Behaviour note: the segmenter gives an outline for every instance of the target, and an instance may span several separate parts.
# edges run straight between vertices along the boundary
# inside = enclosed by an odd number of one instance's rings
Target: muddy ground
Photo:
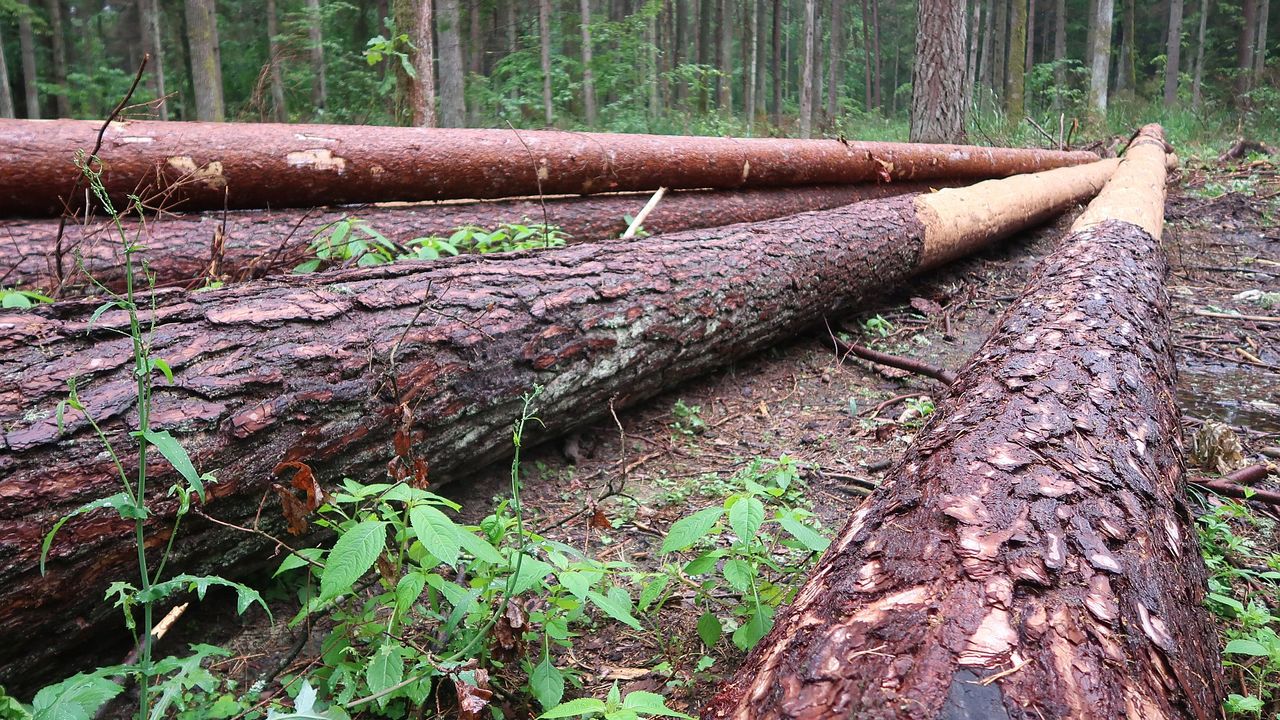
[[[756,459],[797,458],[811,507],[834,533],[910,441],[920,424],[908,409],[908,395],[942,401],[946,390],[936,381],[837,356],[824,326],[785,344],[697,380],[587,428],[565,442],[544,445],[525,454],[523,498],[531,526],[596,557],[653,567],[664,532],[674,520],[719,501],[731,489],[727,479]],[[1172,265],[1169,282],[1178,347],[1180,398],[1189,434],[1209,420],[1232,425],[1249,460],[1280,443],[1280,321],[1216,316],[1234,313],[1265,318],[1280,315],[1280,299],[1270,307],[1242,292],[1280,292],[1280,184],[1271,165],[1242,171],[1191,165],[1171,192],[1167,208],[1166,240]],[[979,346],[1005,307],[1020,290],[1034,262],[1050,251],[1075,214],[922,278],[848,316],[828,318],[832,330],[847,330],[854,341],[957,370]],[[693,625],[699,612],[678,599],[642,633],[612,622],[582,636],[557,661],[578,671],[584,694],[602,698],[611,684],[664,693],[673,708],[695,713],[718,679],[732,673],[742,655],[722,640],[710,654],[703,650]],[[239,636],[228,643],[239,653],[218,668],[246,688],[298,647],[299,631],[250,616],[241,620],[217,605],[196,611],[182,623],[207,630],[212,623]],[[465,517],[476,522],[508,491],[508,467],[493,467],[469,483],[441,490],[464,505]],[[314,638],[288,664],[285,675],[306,669],[313,661]],[[535,709],[499,697],[508,718],[536,716]],[[180,631],[162,652],[176,651],[175,643],[199,639]],[[689,412],[675,412],[676,403],[697,409],[698,429]],[[697,669],[704,653],[716,659],[710,669]]]

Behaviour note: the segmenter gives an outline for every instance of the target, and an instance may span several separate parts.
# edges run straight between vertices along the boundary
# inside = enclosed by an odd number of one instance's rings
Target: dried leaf
[[[493,629],[494,644],[493,655],[507,661],[519,655],[519,648],[523,630],[527,624],[527,614],[521,601],[517,598],[513,598],[508,603],[503,616],[499,618]]]
[[[463,673],[452,675],[458,700],[459,720],[479,720],[483,711],[489,706],[493,693],[488,687],[488,672],[483,669],[476,669],[468,673],[474,677],[474,684],[469,683],[462,677]]]
[[[599,529],[612,529],[612,523],[600,508],[597,507],[589,520],[589,527]]]
[[[909,302],[910,306],[925,316],[930,316],[942,313],[942,307],[938,303],[926,298],[918,297],[912,297]]]
[[[300,499],[290,490],[274,482],[272,488],[280,498],[282,513],[288,524],[288,532],[293,535],[301,535],[307,531],[308,526],[307,517],[309,511],[304,501]]]
[[[305,463],[297,461],[288,461],[279,464],[273,468],[273,474],[280,476],[285,470],[292,469],[296,471],[291,481],[293,487],[306,493],[306,505],[309,512],[319,507],[324,501],[325,495],[314,476],[312,469]]]

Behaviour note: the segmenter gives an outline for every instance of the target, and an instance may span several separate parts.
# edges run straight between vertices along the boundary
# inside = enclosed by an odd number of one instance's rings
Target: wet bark
[[[261,282],[208,293],[161,295],[151,347],[174,368],[174,383],[156,383],[153,425],[176,432],[199,468],[219,475],[204,511],[219,519],[250,523],[280,461],[303,460],[325,484],[347,476],[373,481],[385,476],[402,404],[412,409],[416,456],[428,459],[432,480],[441,481],[510,453],[508,426],[520,408],[520,396],[539,384],[546,388],[537,408],[547,427],[541,439],[608,413],[611,397],[620,408],[769,344],[912,273],[921,255],[923,231],[910,195],[757,224],[651,238],[641,245],[618,240],[502,259],[476,255],[432,264],[407,264]],[[112,333],[122,319],[109,312],[86,334],[92,303],[64,303],[33,312],[0,314],[0,425],[4,430],[0,467],[0,587],[0,682],[11,690],[35,681],[53,651],[73,649],[120,614],[100,601],[102,587],[130,573],[131,536],[122,523],[97,513],[70,521],[54,546],[47,577],[35,569],[42,535],[57,517],[88,500],[115,492],[110,463],[81,416],[68,416],[60,437],[53,411],[70,377],[79,376],[80,398],[121,449],[134,393],[127,339]],[[169,571],[216,566],[222,575],[263,549],[250,539],[200,522],[184,523]],[[157,492],[148,542],[163,543],[174,508]],[[164,488],[172,471],[157,462],[149,487]],[[279,510],[271,498],[262,518],[278,530]]]
[[[474,203],[282,211],[243,211],[171,214],[149,219],[141,228],[135,219],[125,221],[128,237],[139,237],[146,250],[134,257],[146,260],[158,286],[196,287],[208,279],[240,281],[286,272],[313,255],[307,246],[335,222],[354,216],[398,244],[429,235],[448,235],[461,226],[473,225],[492,230],[502,223],[556,226],[569,235],[569,243],[605,240],[619,237],[626,228],[625,215],[635,215],[649,198],[647,193],[576,198],[524,199]],[[0,221],[0,285],[69,293],[89,284],[75,258],[96,281],[114,289],[122,287],[124,274],[119,244],[113,225],[99,217],[92,222],[65,225],[63,244],[63,268],[77,268],[76,274],[60,280],[56,275],[57,220]],[[739,191],[683,191],[668,193],[642,225],[652,234],[764,220],[801,212],[833,208],[858,201],[926,190],[951,183],[903,183],[880,185],[825,186]],[[215,270],[215,238],[221,235],[221,249]]]
[[[876,182],[882,180],[983,179],[1095,161],[1093,153],[895,143],[718,138],[529,131],[264,124],[247,125],[142,121],[114,124],[107,132],[99,155],[105,164],[102,180],[119,207],[125,207],[128,194],[140,194],[149,205],[175,210],[263,207],[315,207],[329,204],[594,193],[632,190],[772,187],[811,184]],[[92,149],[100,123],[72,120],[39,123],[0,119],[0,203],[0,215],[58,214],[78,172],[71,160],[78,149]]]

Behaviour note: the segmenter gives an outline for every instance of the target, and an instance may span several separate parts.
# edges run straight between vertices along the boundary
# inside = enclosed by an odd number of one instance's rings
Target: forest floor
[[[945,389],[936,381],[837,355],[825,327],[676,389],[583,429],[571,438],[527,451],[521,468],[526,526],[598,559],[650,570],[673,558],[659,551],[671,523],[705,507],[717,506],[751,480],[762,483],[779,471],[796,475],[786,497],[820,517],[829,534],[839,528],[903,451]],[[1256,462],[1263,448],[1280,445],[1280,322],[1245,318],[1280,316],[1280,283],[1280,179],[1272,165],[1222,167],[1191,162],[1171,191],[1166,212],[1166,240],[1172,267],[1169,281],[1190,472],[1199,472],[1191,440],[1207,421],[1226,423],[1242,443],[1244,456]],[[603,698],[611,686],[663,693],[671,707],[693,714],[745,655],[730,641],[730,632],[742,619],[742,597],[729,586],[703,586],[684,575],[688,587],[674,593],[660,612],[639,614],[643,630],[612,622],[600,622],[555,655],[583,687],[566,693]],[[830,328],[846,331],[852,341],[956,370],[978,349],[1004,309],[1023,286],[1033,265],[1053,248],[1072,218],[1068,217],[918,279],[851,316],[829,318]],[[219,621],[240,634],[227,645],[238,655],[218,667],[246,688],[295,644],[300,630],[208,607],[196,627]],[[468,482],[439,489],[464,506],[463,517],[476,523],[508,494],[509,469],[495,466]],[[1243,531],[1264,554],[1277,551],[1269,531],[1277,509],[1254,505],[1258,521]],[[700,638],[698,622],[708,610],[720,616],[726,634],[709,649]],[[508,718],[537,716],[536,705],[522,698],[494,698]],[[314,662],[318,635],[299,652],[284,675],[302,672]],[[1196,491],[1191,504],[1202,514],[1219,502]],[[799,584],[802,571],[778,581]]]

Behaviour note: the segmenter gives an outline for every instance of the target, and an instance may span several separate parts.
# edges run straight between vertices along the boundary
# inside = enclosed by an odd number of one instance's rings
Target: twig
[[[634,218],[624,233],[622,234],[621,239],[630,239],[634,237],[644,221],[662,199],[667,189],[666,187],[660,187],[653,195]]]
[[[1264,316],[1217,312],[1198,309],[1192,311],[1195,315],[1214,318],[1244,320],[1260,322],[1280,322],[1280,316]]]
[[[851,354],[872,362],[906,371],[911,373],[929,377],[949,386],[954,384],[956,380],[956,375],[950,371],[936,367],[915,359],[891,355],[839,339],[827,323],[827,328],[830,338],[838,353],[844,356]]]
[[[542,175],[538,172],[537,161],[531,149],[523,139],[511,123],[507,121],[508,126],[524,148],[530,160],[533,164],[534,175],[543,217],[543,237],[548,247],[550,246],[549,227],[549,216],[542,187]]]
[[[1054,138],[1050,135],[1031,117],[1027,116],[1025,119],[1051,144],[1055,144]]]

